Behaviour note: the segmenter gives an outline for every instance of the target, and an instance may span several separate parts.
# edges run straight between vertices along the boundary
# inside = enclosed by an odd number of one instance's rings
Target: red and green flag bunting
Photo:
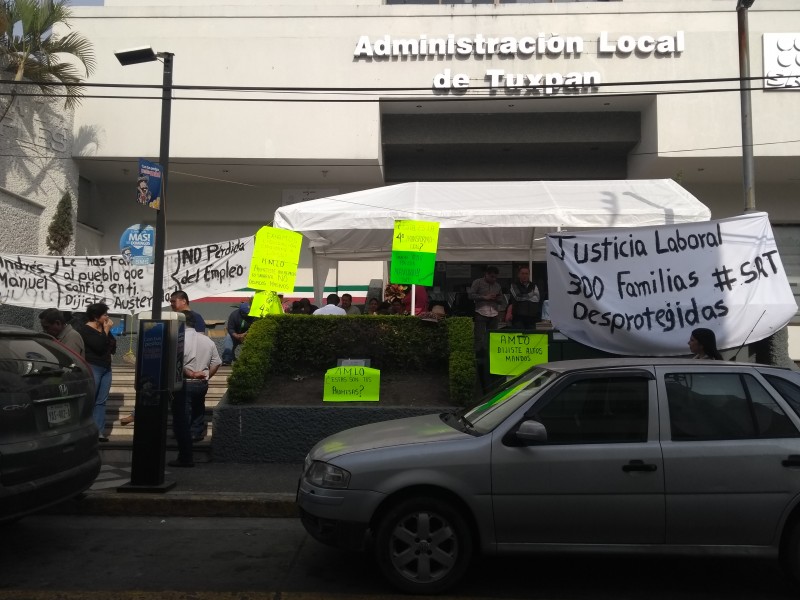
[[[429,286],[433,285],[433,280],[438,242],[439,223],[413,220],[396,220],[394,227],[390,279],[392,283]]]

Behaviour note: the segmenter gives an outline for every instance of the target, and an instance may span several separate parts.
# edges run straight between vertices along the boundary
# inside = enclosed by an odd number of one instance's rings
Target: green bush
[[[228,380],[228,396],[231,403],[240,404],[255,401],[262,389],[271,371],[273,363],[273,357],[276,353],[276,343],[279,323],[277,318],[264,318],[258,320],[251,325],[247,337],[247,343],[243,345],[238,360],[234,362],[231,374]]]
[[[472,349],[472,321],[468,318],[449,318],[443,327],[417,319],[392,316],[359,316],[343,318],[335,316],[276,315],[259,319],[251,327],[229,380],[228,397],[235,404],[252,402],[261,394],[271,375],[279,373],[323,372],[335,366],[338,358],[369,358],[372,367],[385,372],[416,370],[448,373],[451,401],[464,405],[472,399],[475,371]]]

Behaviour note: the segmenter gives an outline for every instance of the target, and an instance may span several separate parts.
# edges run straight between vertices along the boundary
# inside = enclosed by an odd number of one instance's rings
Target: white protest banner
[[[550,317],[554,325],[571,339],[608,352],[640,356],[688,354],[687,342],[694,328],[705,327],[715,331],[719,348],[733,348],[768,337],[786,325],[798,309],[778,252],[767,213],[754,213],[723,220],[667,226],[601,230],[548,235],[547,248]]]
[[[152,289],[154,265],[133,265],[120,255],[53,257],[46,256],[0,254],[0,303],[40,309],[53,307],[67,311],[81,311],[90,304],[102,301],[109,306],[110,312],[134,314],[152,309]],[[162,306],[168,304],[171,293],[177,290],[185,290],[191,299],[241,289],[247,287],[247,272],[253,249],[254,237],[250,237],[165,251]]]

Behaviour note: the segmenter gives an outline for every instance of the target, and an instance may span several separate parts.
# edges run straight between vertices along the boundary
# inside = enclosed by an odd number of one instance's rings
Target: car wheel
[[[397,587],[404,591],[417,594],[433,594],[446,590],[460,580],[466,570],[472,554],[472,541],[470,532],[462,515],[447,502],[433,497],[420,497],[403,501],[391,508],[378,525],[374,548],[376,560],[384,575]]]

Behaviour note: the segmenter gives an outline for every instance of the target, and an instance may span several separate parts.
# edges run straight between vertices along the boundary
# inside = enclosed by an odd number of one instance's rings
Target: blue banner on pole
[[[160,211],[160,201],[161,197],[163,168],[160,164],[154,163],[141,159],[139,161],[139,173],[137,181],[137,202]]]

